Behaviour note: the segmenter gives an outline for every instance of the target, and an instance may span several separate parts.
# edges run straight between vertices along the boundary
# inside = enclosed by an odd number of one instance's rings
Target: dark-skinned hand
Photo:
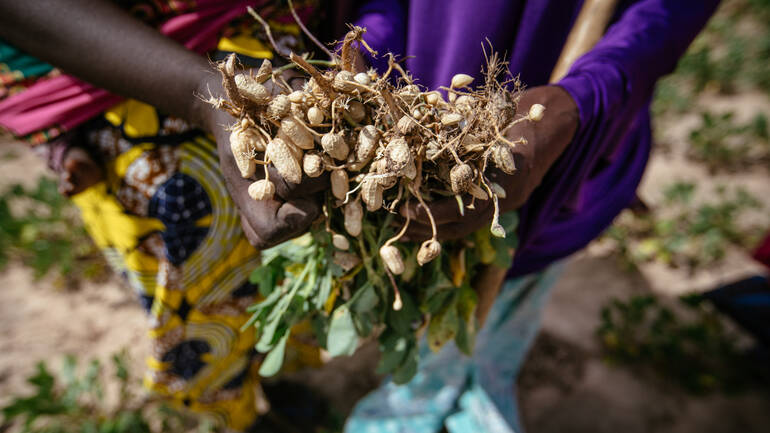
[[[540,122],[520,122],[504,133],[511,142],[524,138],[526,143],[516,145],[513,149],[517,169],[511,176],[496,169],[489,169],[486,177],[502,186],[506,192],[506,198],[500,201],[501,213],[517,209],[524,204],[543,178],[550,167],[563,152],[571,141],[578,127],[579,115],[575,102],[567,92],[558,86],[542,86],[526,90],[521,97],[517,111],[526,115],[533,104],[539,103],[546,107],[545,115]],[[463,217],[460,212],[456,199],[450,197],[427,204],[436,221],[438,237],[443,240],[457,239],[462,238],[491,223],[494,211],[492,200],[475,200],[473,209],[465,208]],[[405,218],[408,212],[412,218],[406,235],[409,240],[418,241],[429,239],[432,235],[430,221],[424,208],[418,203],[402,208],[401,213]],[[466,204],[471,203],[468,197]]]
[[[223,111],[204,106],[202,115],[204,127],[212,133],[217,143],[220,165],[227,188],[241,215],[241,223],[245,234],[251,244],[260,249],[267,248],[304,233],[321,212],[322,191],[328,189],[328,176],[310,178],[304,175],[300,184],[293,184],[284,180],[274,168],[269,168],[270,179],[276,186],[276,195],[274,199],[256,201],[249,196],[247,190],[249,185],[255,181],[264,177],[264,171],[260,165],[252,178],[243,178],[235,163],[230,147],[228,126],[233,125],[237,120]],[[211,95],[216,97],[224,95],[219,74],[203,81],[198,92],[204,97]],[[295,74],[288,72],[283,77],[296,88],[302,85],[302,80],[297,79]],[[264,84],[270,90],[277,92],[270,81]]]
[[[70,197],[83,191],[103,179],[103,174],[102,169],[83,148],[73,146],[67,150],[62,162],[62,168],[59,174],[59,192],[65,196]]]

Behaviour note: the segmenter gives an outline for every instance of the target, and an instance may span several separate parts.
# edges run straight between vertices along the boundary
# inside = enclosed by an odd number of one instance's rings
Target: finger
[[[310,225],[320,213],[320,204],[310,199],[298,199],[284,203],[274,200],[263,200],[255,203],[249,211],[243,212],[246,217],[248,224],[253,230],[262,247],[270,247],[292,238],[306,231]]]
[[[441,226],[438,231],[438,239],[442,241],[447,240],[454,240],[466,238],[478,230],[487,227],[491,221],[492,217],[492,212],[482,218],[477,219],[475,224],[452,223]]]
[[[430,226],[410,221],[410,224],[405,233],[402,239],[408,242],[421,242],[429,239],[433,236],[432,230]]]
[[[281,75],[281,79],[293,90],[301,90],[307,78],[293,70],[286,70]],[[272,95],[276,95],[282,93],[286,90],[284,83],[281,83],[279,78],[279,83],[276,83],[272,78],[263,83],[265,87]]]
[[[286,79],[290,86],[295,90],[301,90],[307,80],[307,78],[303,76],[292,76]]]
[[[277,83],[271,78],[266,81],[262,84],[269,93],[270,93],[272,97],[285,92],[285,86],[279,83]]]
[[[290,69],[283,72],[282,76],[284,79],[290,86],[294,90],[301,90],[306,82],[308,80],[306,76],[293,69]]]
[[[247,198],[243,197],[238,206],[242,217],[258,236],[266,241],[265,234],[270,232],[275,224],[275,220],[278,209],[280,208],[281,202],[272,199],[268,200],[254,200],[249,197]]]
[[[436,228],[436,235],[439,240],[452,240],[466,237],[476,231],[489,225],[492,219],[494,212],[494,206],[488,206],[483,209],[476,209],[458,221],[438,224]],[[419,221],[411,220],[405,235],[405,240],[416,242],[426,240],[432,238],[433,234],[432,227]]]
[[[276,186],[276,194],[284,200],[288,200],[310,196],[322,191],[329,190],[329,174],[327,172],[315,178],[311,178],[303,174],[302,180],[298,185],[284,180],[273,166],[269,166],[268,169],[270,174],[270,178]]]
[[[428,207],[437,225],[441,225],[453,222],[458,222],[466,218],[471,218],[479,213],[484,211],[492,206],[492,200],[473,200],[471,196],[466,195],[463,199],[463,206],[462,211],[455,197],[450,197],[437,200],[428,204]],[[408,213],[412,219],[419,223],[426,224],[430,224],[430,219],[424,206],[420,203],[411,202],[408,206],[402,206],[400,210],[401,215],[405,217]],[[472,204],[472,208],[467,207]]]
[[[73,183],[69,180],[72,178],[68,176],[60,178],[59,186],[58,187],[59,193],[65,196],[70,196],[75,187]]]
[[[248,223],[246,218],[243,215],[241,218],[241,226],[243,230],[245,236],[249,243],[254,247],[259,249],[263,246],[263,242],[259,236],[258,236],[254,230]]]
[[[285,202],[279,209],[277,215],[278,219],[282,222],[281,226],[285,229],[288,234],[298,234],[304,232],[310,225],[321,213],[321,207],[318,201],[310,198],[300,198]]]
[[[436,237],[440,240],[452,240],[465,238],[480,229],[487,227],[491,221],[493,213],[493,208],[473,218],[466,221],[453,223],[448,223],[437,226],[437,233]],[[405,241],[420,242],[432,238],[433,234],[431,227],[427,225],[416,223],[411,223],[406,232],[404,239]]]
[[[278,208],[275,218],[275,224],[271,232],[263,236],[272,246],[305,233],[313,222],[321,214],[321,207],[317,202],[311,199],[297,199],[292,201],[284,203]]]

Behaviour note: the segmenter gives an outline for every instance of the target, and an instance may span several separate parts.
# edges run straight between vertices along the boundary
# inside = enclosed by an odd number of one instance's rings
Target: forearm
[[[591,51],[576,61],[569,73],[560,83],[577,101],[581,117],[581,129],[589,127],[591,123],[620,118],[622,112],[636,112],[648,102],[658,79],[673,70],[679,58],[707,21],[718,4],[720,0],[639,0],[633,2],[624,10],[616,23],[612,24],[603,38]]]
[[[212,70],[207,60],[132,17],[109,1],[93,0],[73,0],[66,2],[51,0],[40,0],[32,2],[21,2],[13,0],[0,0],[0,36],[16,46],[78,78],[117,94],[146,102],[165,112],[177,115],[199,124],[203,119],[194,97],[199,85]]]

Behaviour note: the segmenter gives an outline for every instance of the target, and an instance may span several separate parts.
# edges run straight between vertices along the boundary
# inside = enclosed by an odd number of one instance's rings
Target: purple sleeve
[[[358,10],[355,24],[367,29],[364,39],[371,46],[381,51],[376,59],[372,58],[366,51],[362,50],[372,66],[378,69],[383,70],[387,68],[387,59],[382,55],[387,52],[400,53],[405,52],[406,38],[406,24],[405,9],[399,0],[371,0],[364,3]]]
[[[567,76],[557,84],[565,89],[576,101],[580,117],[580,125],[572,142],[551,168],[523,208],[519,210],[521,221],[518,231],[521,243],[510,275],[522,275],[536,270],[583,247],[608,226],[617,214],[631,201],[646,164],[651,143],[649,111],[648,107],[656,81],[663,75],[672,71],[680,57],[717,7],[719,0],[637,0],[623,2],[624,7],[606,34],[594,48],[575,62]]]
[[[595,146],[596,142],[615,129],[624,127],[618,122],[631,121],[624,114],[636,113],[648,103],[657,80],[673,70],[679,58],[705,24],[718,5],[719,0],[638,0],[627,7],[594,49],[577,60],[566,77],[557,84],[565,89],[576,101],[580,114],[580,126],[570,152],[607,154],[613,150]],[[578,149],[589,146],[593,149]]]

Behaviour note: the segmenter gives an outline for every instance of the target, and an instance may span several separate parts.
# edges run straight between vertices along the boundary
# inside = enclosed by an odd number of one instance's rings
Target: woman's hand
[[[101,168],[84,149],[77,147],[72,147],[67,150],[62,162],[62,167],[59,176],[59,192],[65,196],[70,197],[81,192],[102,180],[104,176]]]
[[[539,122],[520,122],[505,132],[510,142],[525,138],[527,143],[516,145],[513,149],[517,170],[511,175],[507,175],[496,169],[488,170],[486,177],[502,186],[506,192],[506,198],[500,201],[501,212],[513,211],[523,205],[542,180],[548,170],[570,143],[578,127],[579,115],[575,102],[565,90],[557,86],[543,86],[530,89],[524,92],[519,103],[518,113],[527,113],[532,104],[539,103],[546,107],[544,118]],[[463,217],[454,198],[447,198],[428,204],[436,221],[439,238],[446,239],[455,239],[462,238],[491,223],[494,211],[493,200],[475,200],[474,209],[466,208]],[[432,234],[430,223],[427,214],[420,204],[401,209],[404,216],[410,211],[412,219],[407,235],[411,240],[421,240],[430,238]]]
[[[270,179],[276,186],[276,197],[271,200],[256,201],[247,194],[248,186],[256,180],[264,177],[264,172],[260,167],[254,177],[246,179],[242,177],[236,165],[230,147],[228,127],[237,121],[232,116],[201,101],[198,110],[201,125],[213,134],[217,143],[221,169],[229,192],[240,212],[243,230],[251,244],[260,249],[264,249],[302,234],[318,216],[321,211],[320,192],[328,188],[328,177],[310,178],[304,175],[300,184],[293,184],[284,180],[274,168],[270,168]],[[199,88],[200,95],[204,97],[211,95],[216,97],[224,95],[219,74],[205,79]],[[287,76],[285,80],[295,85],[302,85],[294,77]],[[265,83],[269,90],[271,82]]]

